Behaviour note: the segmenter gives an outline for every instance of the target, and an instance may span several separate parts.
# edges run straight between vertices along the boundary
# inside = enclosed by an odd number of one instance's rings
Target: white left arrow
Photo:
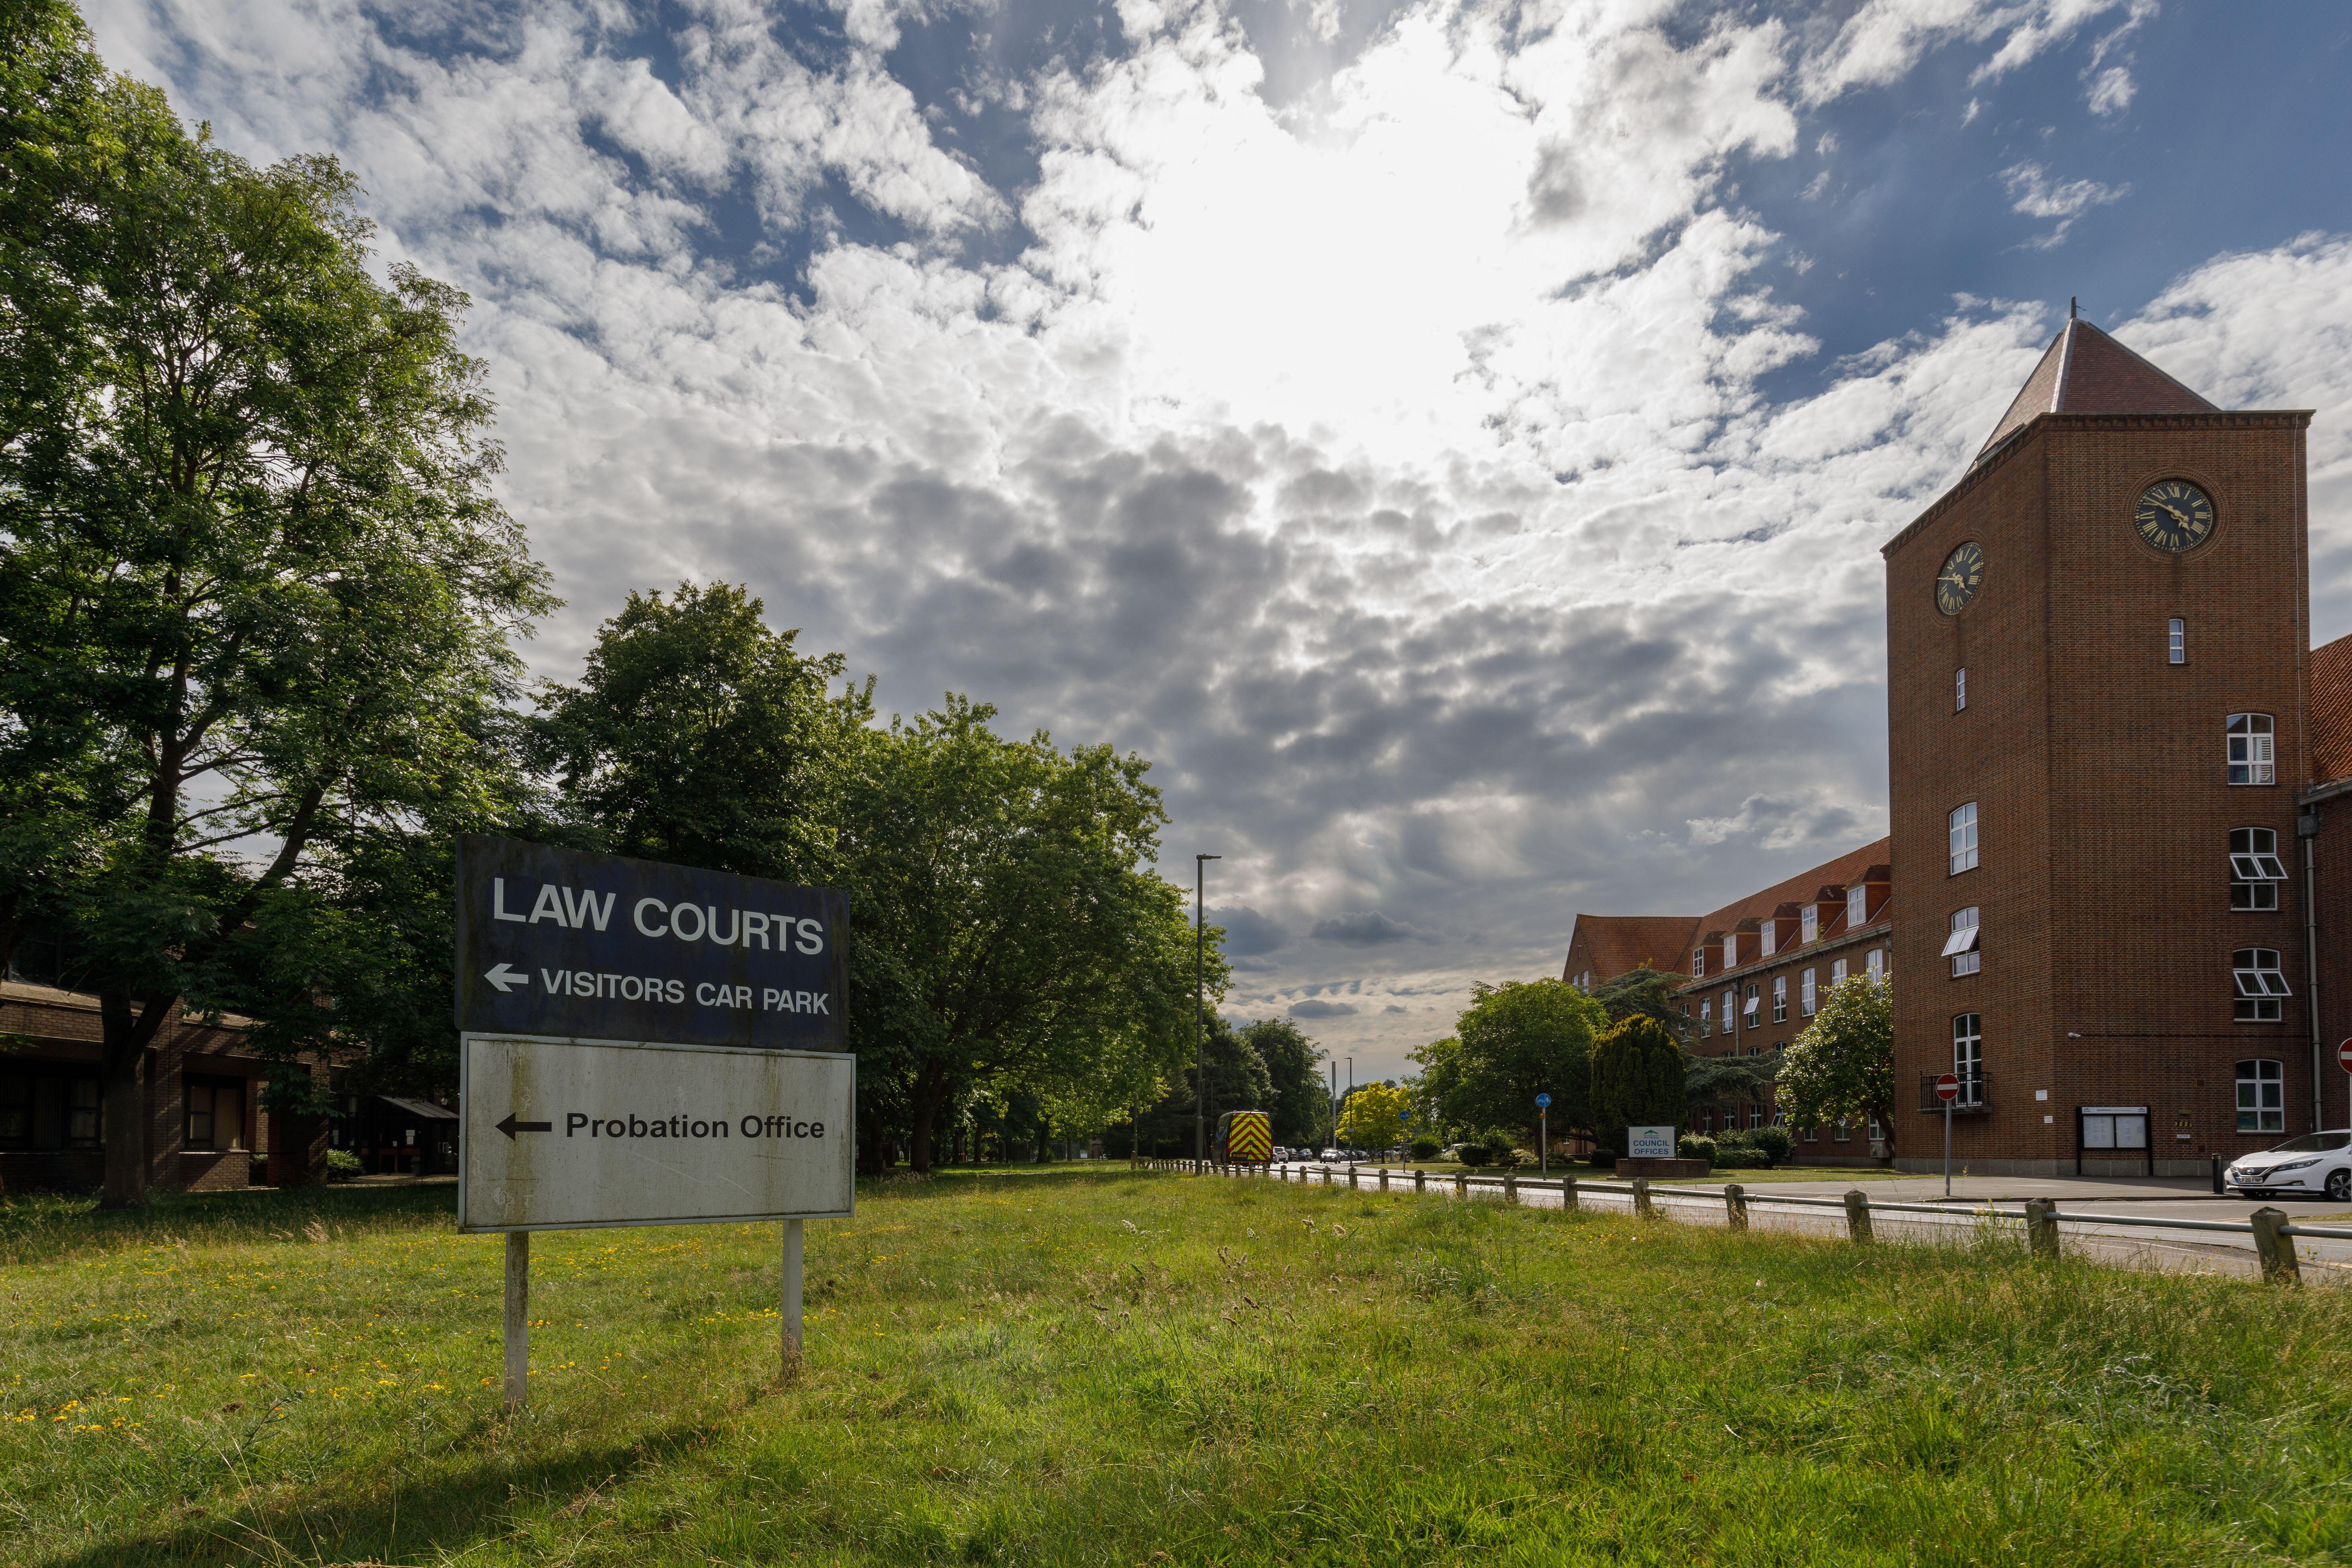
[[[527,985],[530,983],[527,973],[514,972],[508,963],[502,962],[492,969],[485,973],[484,978],[498,989],[502,995],[517,984]]]

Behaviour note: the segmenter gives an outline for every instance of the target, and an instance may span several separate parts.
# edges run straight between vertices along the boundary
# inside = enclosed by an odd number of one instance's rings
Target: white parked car
[[[2273,1149],[2240,1158],[2227,1169],[2227,1184],[2248,1195],[2323,1195],[2336,1203],[2352,1203],[2352,1131],[2336,1131],[2308,1134],[2290,1140]]]

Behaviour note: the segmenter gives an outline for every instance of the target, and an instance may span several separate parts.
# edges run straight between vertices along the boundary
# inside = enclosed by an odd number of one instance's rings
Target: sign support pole
[[[803,1358],[803,1220],[790,1217],[782,1222],[781,1320],[782,1323],[782,1368],[787,1378],[798,1371]]]
[[[504,1401],[509,1413],[520,1413],[526,1401],[528,1369],[529,1312],[528,1309],[530,1231],[513,1230],[506,1232],[504,1310]]]
[[[1944,1128],[1945,1139],[1944,1177],[1945,1195],[1948,1199],[1951,1196],[1952,1134],[1953,1100],[1946,1100],[1944,1107]]]

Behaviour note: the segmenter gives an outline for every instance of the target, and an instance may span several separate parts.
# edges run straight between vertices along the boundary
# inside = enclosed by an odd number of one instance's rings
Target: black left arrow
[[[497,1129],[506,1134],[511,1142],[518,1131],[550,1131],[553,1129],[551,1121],[518,1121],[515,1114],[510,1111],[502,1121],[495,1125]]]

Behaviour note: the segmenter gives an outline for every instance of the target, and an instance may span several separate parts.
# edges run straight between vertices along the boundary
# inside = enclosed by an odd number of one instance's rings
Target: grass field
[[[856,1220],[809,1226],[810,1365],[793,1384],[776,1378],[775,1226],[550,1233],[535,1239],[533,1405],[510,1422],[497,1400],[499,1242],[453,1234],[447,1188],[180,1198],[121,1220],[48,1199],[0,1205],[0,1560],[12,1563],[1021,1563],[2200,1564],[2344,1559],[2352,1542],[2352,1294],[2026,1262],[2009,1251],[1853,1246],[1624,1218],[1103,1170],[884,1183],[863,1193]]]

